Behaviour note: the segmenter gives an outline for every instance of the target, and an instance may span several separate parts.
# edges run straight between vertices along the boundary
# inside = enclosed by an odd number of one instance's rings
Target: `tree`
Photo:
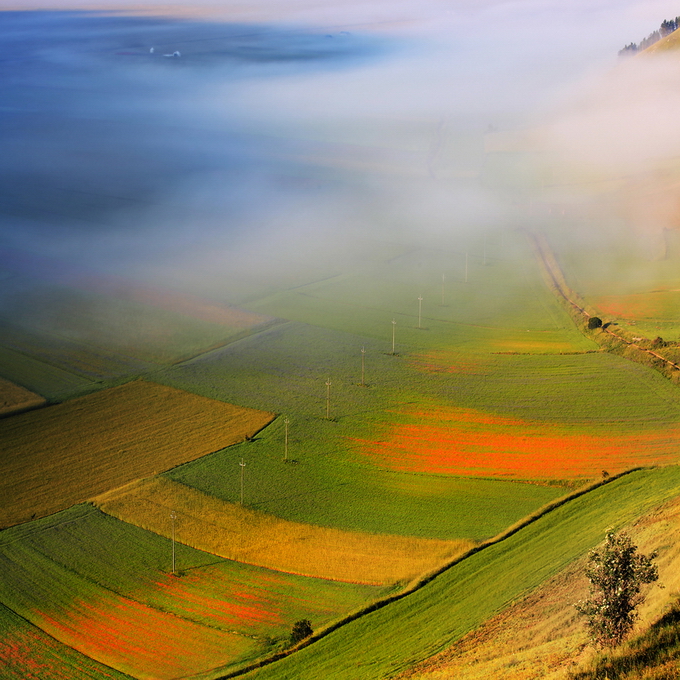
[[[621,643],[630,632],[637,617],[636,609],[645,597],[640,594],[641,586],[658,580],[658,568],[653,562],[657,555],[656,551],[648,556],[637,553],[637,548],[627,534],[622,532],[618,535],[611,533],[607,534],[604,546],[590,551],[585,572],[590,581],[590,598],[575,605],[578,612],[586,618],[586,623],[593,641],[604,647],[614,647]]]
[[[294,622],[291,635],[291,641],[294,645],[307,637],[313,634],[313,631],[310,620],[305,619]]]
[[[603,322],[602,322],[601,318],[600,318],[596,316],[593,316],[589,318],[588,323],[588,329],[594,329],[599,328],[601,327]]]

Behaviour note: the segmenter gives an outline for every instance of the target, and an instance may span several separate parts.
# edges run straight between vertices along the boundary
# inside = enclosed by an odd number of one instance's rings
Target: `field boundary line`
[[[258,669],[287,657],[327,636],[341,627],[397,601],[405,598],[427,585],[440,575],[474,555],[490,547],[499,544],[553,511],[582,496],[634,472],[656,469],[661,466],[639,466],[586,485],[566,495],[552,501],[509,527],[502,532],[472,548],[460,556],[422,576],[399,592],[376,601],[323,628],[293,647],[276,653],[271,656],[224,675],[209,676],[217,680],[228,680]],[[204,673],[198,677],[209,677]],[[186,676],[188,680],[193,676]]]
[[[278,318],[271,318],[252,327],[244,329],[223,341],[219,342],[212,346],[201,350],[195,354],[191,354],[183,357],[180,357],[164,365],[160,365],[158,369],[152,369],[152,372],[159,372],[168,367],[172,367],[180,365],[202,357],[207,354],[221,349],[239,341],[258,334],[287,321],[286,319]]]
[[[172,363],[153,369],[143,374],[145,378],[164,371],[170,366],[175,367],[201,360],[232,345],[242,341],[256,336],[278,326],[293,323],[291,320],[277,317],[262,323],[251,329],[247,329],[231,337],[223,343],[205,349],[194,355],[178,359]]]

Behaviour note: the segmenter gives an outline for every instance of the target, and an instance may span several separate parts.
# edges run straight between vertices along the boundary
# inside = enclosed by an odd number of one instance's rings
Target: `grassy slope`
[[[592,669],[596,650],[589,643],[584,621],[577,613],[573,605],[588,596],[588,581],[584,573],[586,556],[567,565],[564,570],[484,623],[440,654],[434,656],[399,675],[400,680],[441,680],[454,677],[458,680],[477,680],[490,677],[506,680],[566,680],[575,671]],[[642,554],[658,551],[657,563],[659,571],[659,582],[644,589],[645,601],[638,611],[640,616],[633,633],[640,633],[667,614],[680,584],[680,496],[676,496],[660,506],[654,508],[624,528]],[[656,656],[663,658],[663,638],[656,649],[644,650],[634,655],[638,672],[643,671],[645,656],[654,665]],[[624,657],[631,653],[625,646],[621,651]],[[667,630],[663,637],[668,641],[671,630]],[[631,659],[620,667],[634,665]]]
[[[412,595],[347,625],[292,656],[253,673],[260,680],[271,678],[346,678],[363,679],[387,677],[440,650],[463,635],[513,600],[551,576],[601,540],[607,529],[620,527],[649,508],[676,494],[680,476],[680,469],[674,467],[633,473],[577,499],[549,514],[499,544],[490,547],[458,564]]]
[[[604,654],[590,664],[590,668],[579,671],[569,676],[571,680],[675,680],[680,674],[680,602],[676,601],[668,611],[644,633],[628,642],[611,654]]]

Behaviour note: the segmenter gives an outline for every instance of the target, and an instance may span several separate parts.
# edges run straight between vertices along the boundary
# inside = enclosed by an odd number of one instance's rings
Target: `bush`
[[[601,319],[601,318],[594,316],[589,318],[588,323],[588,329],[594,329],[602,327],[603,323]]]
[[[313,631],[310,620],[304,619],[296,622],[293,626],[291,634],[291,642],[295,644],[306,638],[313,634]]]

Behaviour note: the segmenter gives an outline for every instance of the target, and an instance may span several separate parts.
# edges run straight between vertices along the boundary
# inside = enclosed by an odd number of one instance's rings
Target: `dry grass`
[[[491,677],[506,680],[565,680],[579,667],[587,666],[594,657],[594,650],[590,647],[582,620],[577,615],[572,604],[588,595],[588,584],[583,572],[585,560],[581,559],[533,592],[497,615],[442,653],[429,659],[399,676],[400,680],[442,680],[452,678],[459,680],[479,680]],[[645,604],[641,607],[636,632],[641,632],[662,616],[680,588],[680,496],[649,513],[627,529],[641,552],[648,553],[655,549],[659,550],[658,562],[662,588],[651,586]]]
[[[0,378],[0,415],[3,415],[36,407],[46,403],[44,398],[20,386],[6,380]]]
[[[334,580],[377,585],[406,582],[466,551],[474,544],[468,541],[449,541],[389,535],[367,534],[292,522],[226,502],[165,478],[153,478],[107,493],[94,500],[105,513],[167,537],[171,534],[170,511],[176,511],[176,537],[179,542],[230,559],[286,572]]]
[[[0,499],[0,528],[50,514],[137,479],[152,475],[241,441],[258,431],[273,419],[273,414],[235,406],[150,382],[137,381],[0,421]]]

